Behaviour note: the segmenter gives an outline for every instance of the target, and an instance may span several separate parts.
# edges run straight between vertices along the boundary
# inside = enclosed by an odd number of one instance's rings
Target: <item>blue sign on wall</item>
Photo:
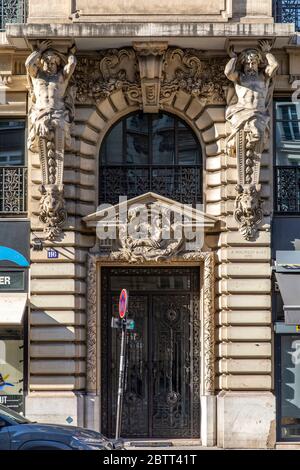
[[[52,248],[50,248],[49,250],[48,248],[47,255],[48,259],[55,259],[59,258],[59,252],[56,250]]]
[[[4,218],[0,219],[0,267],[7,268],[18,268],[16,267],[27,268],[30,264],[30,221],[14,220],[12,221]]]
[[[8,261],[22,267],[28,267],[29,263],[25,257],[18,251],[14,249],[6,247],[7,246],[0,246],[0,265],[5,264],[1,262],[5,262]]]

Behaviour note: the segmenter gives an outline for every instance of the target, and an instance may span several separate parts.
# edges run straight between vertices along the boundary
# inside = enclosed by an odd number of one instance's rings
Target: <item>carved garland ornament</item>
[[[215,308],[214,300],[215,296],[214,288],[215,278],[214,274],[215,264],[215,258],[214,253],[206,252],[197,252],[193,253],[187,253],[182,256],[184,260],[202,261],[204,264],[203,299],[203,310],[201,319],[202,327],[203,348],[202,349],[203,367],[202,382],[202,391],[203,395],[214,395],[215,391]]]
[[[202,352],[203,364],[204,364],[202,376],[202,395],[213,395],[215,392],[215,323],[214,318],[215,314],[214,295],[214,270],[215,262],[214,253],[210,252],[191,252],[182,255],[182,257],[173,257],[171,261],[190,261],[190,260],[202,262],[204,266],[203,299],[203,309],[201,323],[203,343]],[[96,392],[97,385],[96,381],[97,373],[97,276],[97,263],[111,262],[110,258],[105,259],[98,254],[90,254],[88,257],[88,277],[87,281],[88,285],[87,297],[88,301],[87,306],[87,327],[88,331],[87,340],[87,391],[92,392]]]
[[[167,48],[165,43],[141,43],[134,43],[134,48],[114,49],[100,52],[97,57],[79,57],[75,75],[77,86],[77,99],[79,103],[88,103],[100,102],[118,90],[122,90],[130,104],[139,104],[142,109],[147,112],[156,112],[167,102],[171,100],[180,89],[200,99],[205,104],[217,104],[225,102],[225,88],[229,85],[224,73],[225,62],[221,59],[208,59],[202,57],[199,51],[192,49],[183,49],[172,47]]]
[[[97,364],[97,293],[97,258],[93,255],[88,255],[87,264],[88,273],[87,286],[87,362],[87,391],[92,392],[96,390]]]

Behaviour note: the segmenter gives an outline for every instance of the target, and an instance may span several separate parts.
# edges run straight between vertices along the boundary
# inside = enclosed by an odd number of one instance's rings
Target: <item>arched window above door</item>
[[[200,144],[193,132],[184,121],[174,116],[165,113],[153,114],[144,114],[140,112],[129,116],[118,122],[105,137],[100,150],[99,189],[99,202],[115,204],[119,202],[119,196],[125,196],[129,199],[150,191],[180,202],[194,205],[202,202],[202,157]]]

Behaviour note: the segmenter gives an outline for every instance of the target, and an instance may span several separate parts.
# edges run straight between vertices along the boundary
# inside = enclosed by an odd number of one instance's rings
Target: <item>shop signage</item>
[[[276,272],[285,273],[289,273],[293,274],[296,273],[300,273],[300,251],[276,251]]]
[[[24,286],[25,280],[24,271],[0,271],[0,292],[5,291],[22,291],[24,290]]]
[[[30,244],[29,240],[30,234],[30,222],[21,220],[17,221],[11,221],[7,219],[0,219],[0,267],[15,268],[28,268],[30,263]]]
[[[300,334],[300,325],[296,325],[288,324],[281,322],[276,322],[274,328],[276,333],[279,334]]]
[[[0,405],[4,405],[13,410],[19,413],[23,411],[23,395],[10,395],[6,394],[8,395],[0,395]]]

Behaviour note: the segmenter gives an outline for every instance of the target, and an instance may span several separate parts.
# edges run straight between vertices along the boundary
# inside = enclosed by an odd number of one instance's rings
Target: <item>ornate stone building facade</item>
[[[25,216],[31,223],[31,258],[28,313],[24,326],[27,337],[25,412],[35,420],[77,424],[110,433],[114,430],[118,342],[110,327],[110,317],[115,314],[117,293],[124,286],[129,288],[132,314],[136,320],[137,332],[129,340],[130,357],[124,415],[124,435],[136,437],[199,438],[204,446],[235,447],[274,447],[276,443],[276,371],[271,301],[271,226],[273,214],[274,98],[291,98],[292,84],[300,75],[299,39],[293,24],[275,23],[270,2],[223,0],[205,1],[126,2],[115,0],[109,3],[29,0],[27,21],[8,25],[1,38],[1,119],[16,118],[27,122],[28,207]],[[157,214],[157,218],[137,226],[139,232],[146,227],[147,234],[135,241],[128,235],[127,226],[136,218],[140,206]],[[115,219],[107,218],[117,237],[109,244],[98,238],[97,232],[107,215],[100,203],[111,203]],[[186,236],[162,238],[166,212],[179,220]],[[189,227],[199,227],[204,235],[200,245],[187,249]],[[128,196],[128,212],[121,225],[122,203],[117,198]]]

